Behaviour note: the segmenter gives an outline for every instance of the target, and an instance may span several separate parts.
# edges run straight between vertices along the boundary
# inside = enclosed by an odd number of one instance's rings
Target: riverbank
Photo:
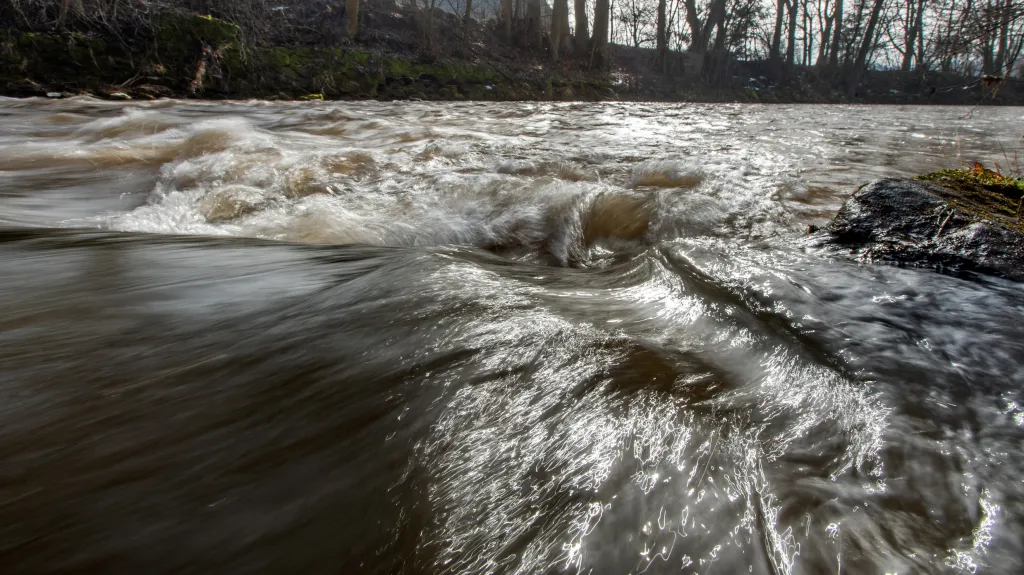
[[[135,50],[130,44],[103,37],[73,33],[53,34],[12,31],[0,32],[0,94],[19,97],[50,95],[54,97],[88,94],[108,99],[152,99],[164,97],[225,99],[261,99],[506,100],[617,100],[610,75],[557,72],[540,66],[448,59],[427,60],[410,53],[388,52],[372,45],[315,46],[301,45],[254,46],[242,43],[238,26],[209,16],[169,13],[156,20],[154,39],[145,50]]]
[[[509,54],[484,56],[479,50],[465,52],[465,57],[426,57],[406,45],[368,39],[358,42],[339,41],[336,45],[311,44],[267,45],[245,43],[237,25],[209,16],[171,12],[154,17],[152,38],[135,39],[92,33],[43,33],[9,29],[0,31],[0,95],[18,97],[91,95],[112,100],[173,98],[311,100],[330,99],[528,101],[599,101],[603,100],[716,102],[1024,105],[1024,85],[1009,79],[995,90],[982,87],[979,78],[869,71],[858,91],[851,95],[822,78],[812,69],[795,68],[783,77],[772,76],[755,63],[734,62],[729,77],[712,85],[695,76],[651,72],[652,51],[618,46],[612,46],[613,67],[603,71],[588,70],[585,62],[568,59],[554,66],[531,52],[511,49]]]

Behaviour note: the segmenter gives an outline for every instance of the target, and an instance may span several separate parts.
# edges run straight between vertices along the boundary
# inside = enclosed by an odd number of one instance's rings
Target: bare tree
[[[726,9],[726,0],[710,0],[703,21],[701,19],[702,13],[698,8],[695,0],[684,0],[686,11],[686,19],[689,27],[690,39],[689,52],[703,53],[708,50],[711,36],[717,26],[725,21]]]
[[[834,70],[838,69],[841,45],[844,23],[844,0],[835,0],[832,37],[828,63],[830,69]]]
[[[434,17],[437,10],[439,0],[423,0],[423,12],[421,30],[422,28],[422,49],[425,53],[430,54],[434,52]]]
[[[551,28],[549,37],[550,41],[550,54],[552,62],[558,62],[563,34],[566,23],[562,21],[567,18],[568,8],[568,0],[553,0],[553,5],[551,23]]]
[[[876,33],[877,26],[881,15],[885,0],[873,0],[873,6],[870,13],[864,34],[861,40],[861,44],[848,79],[848,91],[853,94],[859,84],[870,54],[877,40]]]
[[[605,67],[608,63],[608,40],[610,29],[610,4],[609,0],[596,0],[594,14],[594,32],[590,47],[591,53],[591,67]]]
[[[615,17],[624,27],[627,39],[634,47],[638,48],[650,41],[647,30],[650,26],[652,13],[652,7],[644,0],[620,0],[618,12]]]
[[[533,46],[538,48],[543,46],[543,36],[542,7],[541,0],[527,0],[526,5],[526,31],[527,45]]]
[[[784,20],[786,0],[776,0],[775,20],[771,42],[769,50],[769,59],[774,69],[778,69],[781,61],[781,42]]]
[[[785,61],[788,66],[792,67],[794,64],[796,41],[797,22],[799,10],[798,0],[788,0],[787,6],[788,18],[788,37]]]
[[[906,0],[904,45],[902,53],[901,71],[910,71],[912,64],[916,61],[920,68],[923,52],[922,42],[923,34],[925,0]]]
[[[661,73],[665,73],[667,65],[667,23],[667,0],[658,0],[657,9],[656,35],[657,65]]]
[[[346,0],[346,6],[347,36],[351,39],[357,36],[359,29],[359,0]]]
[[[501,0],[501,15],[500,19],[504,36],[506,41],[512,41],[512,31],[514,12],[515,0]]]
[[[578,54],[584,54],[588,51],[589,40],[587,14],[586,8],[587,4],[587,0],[574,0],[575,32],[574,42],[576,50]]]
[[[465,10],[463,20],[462,52],[465,53],[467,49],[467,45],[471,30],[472,16],[471,18],[473,4],[473,0],[466,0]]]

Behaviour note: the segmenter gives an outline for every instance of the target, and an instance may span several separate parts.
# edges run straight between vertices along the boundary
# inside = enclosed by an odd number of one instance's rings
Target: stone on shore
[[[883,179],[864,186],[845,202],[832,222],[813,234],[823,244],[847,249],[865,261],[879,261],[918,267],[930,267],[949,273],[969,272],[993,275],[1019,281],[1024,280],[1024,227],[1021,220],[1021,198],[1024,194],[1024,181],[1003,177],[979,167],[973,171],[948,170],[911,179]]]

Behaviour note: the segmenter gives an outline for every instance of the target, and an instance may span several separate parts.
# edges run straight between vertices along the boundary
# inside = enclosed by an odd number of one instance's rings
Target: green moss
[[[1008,177],[986,169],[976,163],[973,170],[950,169],[919,176],[915,179],[937,183],[953,192],[948,199],[951,205],[970,217],[995,222],[1017,231],[1024,232],[1022,201],[1024,197],[1024,179]]]
[[[322,93],[316,93],[312,94],[309,94],[301,97],[300,99],[305,101],[324,100],[324,97]]]
[[[367,64],[371,54],[353,51],[347,51],[344,55],[344,61],[353,65],[357,65],[361,66]]]
[[[416,79],[420,77],[423,71],[421,67],[416,65],[410,60],[398,57],[386,56],[382,60],[382,66],[388,78],[399,79]]]
[[[238,45],[240,29],[237,25],[209,16],[175,12],[163,12],[155,22],[155,37],[158,53],[169,57],[174,60],[192,58],[200,56],[204,47],[216,49]]]
[[[297,55],[293,53],[292,49],[288,47],[273,47],[264,52],[267,64],[279,68],[290,68],[301,63]]]

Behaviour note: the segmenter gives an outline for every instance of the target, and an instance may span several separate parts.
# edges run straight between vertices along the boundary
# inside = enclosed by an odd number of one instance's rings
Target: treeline
[[[609,43],[650,49],[653,69],[660,74],[698,76],[713,82],[733,61],[761,62],[769,74],[781,79],[795,67],[809,67],[845,86],[855,86],[866,70],[938,71],[967,76],[989,75],[995,77],[1019,75],[1024,36],[1024,0],[410,0],[402,4],[389,0],[0,0],[0,22],[4,27],[40,31],[102,32],[124,38],[147,34],[152,16],[169,9],[213,16],[237,24],[245,41],[257,44],[303,41],[345,43],[375,35],[374,25],[385,25],[386,19],[367,18],[367,13],[401,10],[415,15],[419,46],[424,52],[465,51],[475,29],[476,44],[484,43],[484,52],[508,44],[554,62],[567,59],[581,66],[599,68],[611,65]],[[437,43],[439,35],[456,42]]]
[[[1024,44],[1024,0],[723,0],[612,0],[613,21],[619,26],[612,34],[616,42],[657,49],[659,54],[674,51],[725,53],[740,60],[769,62],[777,70],[798,65],[810,66],[856,76],[867,69],[942,71],[966,76],[979,75],[1005,76],[1015,72]]]
[[[1024,0],[812,0],[607,0],[597,0],[592,11],[597,23],[610,10],[612,42],[655,50],[665,67],[674,51],[706,55],[704,75],[715,75],[714,65],[728,58],[769,63],[778,74],[793,66],[815,67],[851,79],[869,68],[906,71],[940,71],[964,76],[987,75],[1002,77],[1020,72],[1020,58],[1024,44]],[[574,0],[576,28],[585,39],[589,5]],[[554,0],[556,14],[568,0]],[[595,45],[601,44],[604,38],[595,38]],[[595,25],[595,32],[600,35],[600,25]]]

